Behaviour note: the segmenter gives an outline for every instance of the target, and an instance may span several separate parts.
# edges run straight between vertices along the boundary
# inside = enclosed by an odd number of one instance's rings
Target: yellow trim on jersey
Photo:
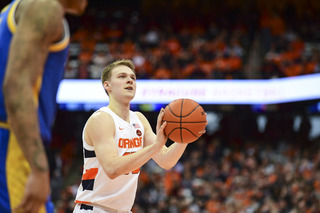
[[[9,124],[4,122],[0,122],[0,128],[6,129],[10,129],[10,128]]]
[[[54,44],[49,47],[49,51],[52,52],[57,52],[62,50],[67,47],[67,46],[69,43],[70,38],[68,37],[65,38],[61,41],[58,43]]]
[[[15,33],[16,29],[16,25],[14,17],[14,13],[18,4],[21,1],[16,1],[16,3],[15,1],[10,9],[7,20],[8,26],[11,32],[11,33]]]
[[[11,209],[15,209],[21,202],[25,191],[25,187],[28,177],[31,172],[31,168],[23,153],[21,148],[18,143],[14,134],[10,132],[6,165],[7,183]],[[43,205],[38,213],[46,213],[45,206]]]
[[[0,14],[3,13],[8,9],[9,5],[9,4],[3,8],[0,12]],[[1,25],[2,18],[0,18],[0,23]]]
[[[12,34],[14,34],[16,30],[16,24],[14,16],[16,9],[17,6],[20,1],[20,0],[14,3],[10,9],[8,16],[8,22],[7,20],[8,26]],[[57,43],[50,45],[49,50],[51,52],[57,52],[62,50],[68,46],[70,38],[69,33],[70,32],[64,32],[67,33],[67,36],[64,37],[63,40]],[[1,19],[0,21],[1,23]],[[66,28],[65,29],[66,31]]]
[[[7,5],[2,9],[0,13],[3,13],[8,9],[9,5],[10,4]]]
[[[56,52],[61,51],[67,47],[70,41],[70,33],[68,24],[66,19],[63,19],[62,23],[63,25],[64,31],[64,35],[61,41],[58,42],[53,44],[49,47],[49,51],[52,52]]]
[[[42,82],[42,78],[40,77],[38,77],[35,85],[33,88],[33,100],[35,104],[36,107],[38,107],[39,103],[39,95],[41,88]]]

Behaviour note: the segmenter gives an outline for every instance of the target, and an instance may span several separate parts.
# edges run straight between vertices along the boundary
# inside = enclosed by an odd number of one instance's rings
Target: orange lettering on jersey
[[[75,203],[82,204],[91,204],[91,202],[85,201],[75,200]]]
[[[138,137],[130,139],[126,138],[120,138],[118,143],[118,147],[121,148],[137,148],[142,146],[142,137]]]
[[[85,173],[83,174],[82,179],[83,180],[88,180],[95,179],[96,176],[98,172],[98,168],[90,168],[92,169],[87,169]]]
[[[138,174],[140,172],[140,168],[137,169],[131,172],[134,174]]]
[[[121,148],[123,148],[123,140],[124,139],[120,138],[118,143],[118,147]]]
[[[122,140],[125,142],[123,142],[124,146],[124,148],[128,148],[129,146],[129,139],[126,138]]]

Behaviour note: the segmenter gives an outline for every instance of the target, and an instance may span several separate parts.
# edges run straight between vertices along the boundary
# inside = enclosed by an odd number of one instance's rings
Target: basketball
[[[178,143],[190,143],[195,141],[202,135],[201,131],[205,129],[207,122],[206,118],[206,114],[201,106],[196,101],[189,99],[178,99],[173,101],[166,106],[164,110],[163,122],[166,120],[167,124],[164,130],[165,135],[171,140]]]

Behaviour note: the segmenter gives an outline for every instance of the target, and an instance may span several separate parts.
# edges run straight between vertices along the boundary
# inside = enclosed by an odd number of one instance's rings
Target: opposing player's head
[[[111,94],[118,97],[123,96],[130,97],[131,99],[134,97],[136,89],[136,82],[135,67],[132,61],[130,60],[119,60],[110,64],[103,69],[101,79],[105,90],[108,95],[111,96]]]
[[[83,14],[88,3],[87,0],[59,0],[65,8],[66,12],[75,15],[81,15]]]

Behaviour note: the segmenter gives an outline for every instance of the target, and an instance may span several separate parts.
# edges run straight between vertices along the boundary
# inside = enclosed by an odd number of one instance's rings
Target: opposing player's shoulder
[[[41,12],[45,12],[49,17],[54,15],[55,13],[56,17],[61,17],[64,15],[64,11],[63,7],[59,1],[55,0],[28,0],[26,1],[22,1],[21,4],[21,8],[22,12],[27,12],[25,13],[30,14],[30,12],[36,12],[38,13],[33,13],[33,16],[37,16],[38,15],[43,13]],[[19,6],[18,9],[19,11]]]
[[[62,6],[59,1],[55,0],[27,0],[19,2],[22,3],[17,8],[15,15],[17,26],[17,30],[20,34],[24,34],[26,37],[31,38],[37,39],[41,44],[48,44],[53,43],[61,39],[64,32],[62,21],[64,17],[64,10]]]

